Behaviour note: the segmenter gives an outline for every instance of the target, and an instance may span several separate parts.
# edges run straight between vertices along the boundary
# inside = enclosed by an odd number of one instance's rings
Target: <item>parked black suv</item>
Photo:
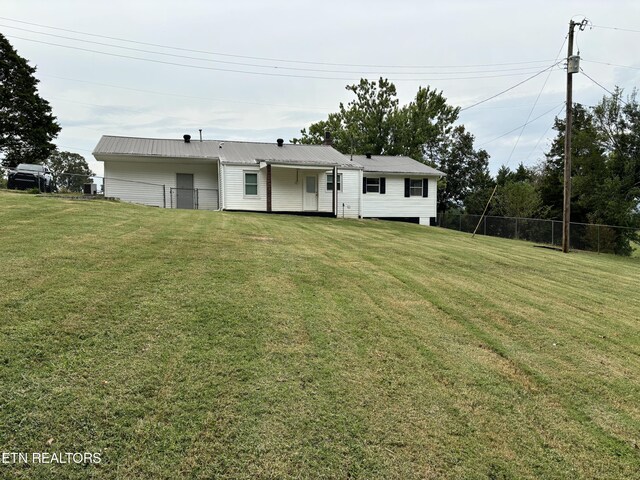
[[[37,188],[42,192],[51,192],[57,190],[54,178],[49,168],[45,166],[36,164],[19,164],[14,170],[10,170],[8,176],[8,189],[18,189],[23,190],[33,188]]]

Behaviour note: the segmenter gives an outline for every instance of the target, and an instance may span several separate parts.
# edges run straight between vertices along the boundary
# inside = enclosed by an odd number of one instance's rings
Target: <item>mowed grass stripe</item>
[[[11,475],[32,478],[276,478],[634,478],[638,472],[639,393],[640,345],[637,321],[638,260],[586,254],[560,255],[528,244],[397,223],[214,212],[174,211],[119,204],[74,202],[0,193],[0,252],[6,261],[0,280],[0,371],[1,439],[3,451],[99,449],[105,461],[100,467],[49,466],[10,469]]]

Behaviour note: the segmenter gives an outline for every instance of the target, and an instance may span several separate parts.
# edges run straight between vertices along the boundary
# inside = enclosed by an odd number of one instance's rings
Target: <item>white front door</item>
[[[303,210],[308,211],[318,211],[318,179],[317,175],[305,175],[304,179],[303,192]]]

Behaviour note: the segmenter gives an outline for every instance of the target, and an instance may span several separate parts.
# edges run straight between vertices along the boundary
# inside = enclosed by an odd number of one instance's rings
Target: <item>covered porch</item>
[[[260,162],[260,169],[266,174],[266,212],[285,212],[315,214],[313,213],[335,215],[336,210],[338,189],[334,188],[334,178],[339,177],[337,170],[337,165],[311,165],[289,164],[269,162]]]

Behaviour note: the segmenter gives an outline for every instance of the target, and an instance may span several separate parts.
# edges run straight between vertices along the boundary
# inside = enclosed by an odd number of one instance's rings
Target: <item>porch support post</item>
[[[335,165],[333,168],[333,193],[332,200],[333,208],[333,212],[336,218],[338,217],[338,204],[337,200],[338,192],[338,179],[337,168]]]
[[[272,167],[269,163],[266,168],[267,168],[267,207],[267,212],[271,212],[272,210]]]

